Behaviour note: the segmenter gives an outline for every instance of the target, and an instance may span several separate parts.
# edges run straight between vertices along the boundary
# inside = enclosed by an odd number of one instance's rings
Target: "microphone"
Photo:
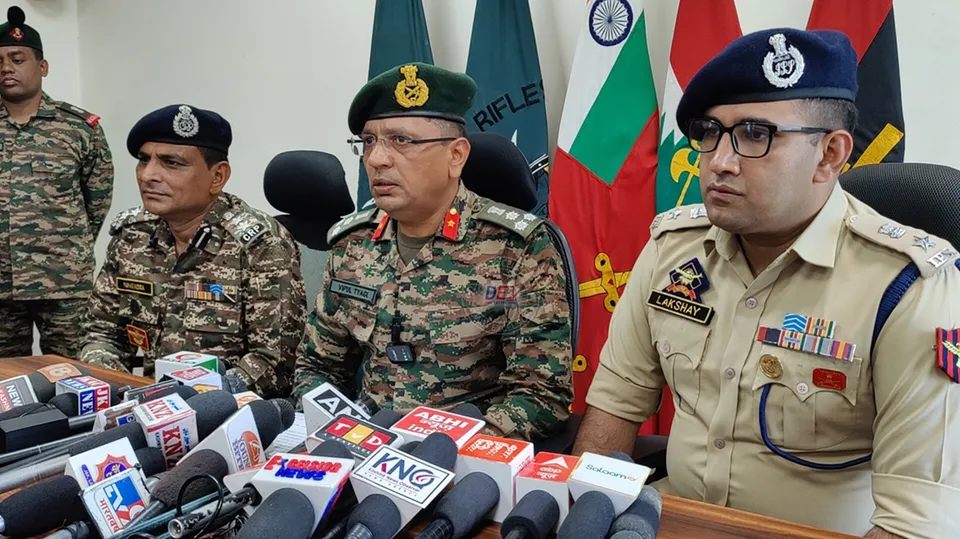
[[[501,539],[546,539],[557,525],[560,518],[560,508],[554,496],[544,491],[538,490],[533,490],[521,497],[513,509],[504,520],[500,528]]]
[[[433,433],[424,439],[410,455],[388,446],[381,447],[355,469],[350,478],[355,492],[362,505],[364,499],[374,494],[380,494],[396,507],[400,515],[400,525],[385,537],[390,537],[414,518],[418,512],[429,506],[454,478],[452,471],[456,464],[457,446],[451,437],[441,433]],[[357,526],[370,526],[360,523],[352,527],[348,533],[361,533],[362,529],[353,530]]]
[[[44,410],[49,409],[49,405],[44,402],[34,402],[32,403],[26,404],[12,408],[8,410],[0,412],[0,422],[10,419],[20,418],[33,413]]]
[[[437,432],[445,434],[455,441],[457,448],[461,447],[483,428],[486,424],[484,420],[458,414],[420,406],[411,411],[393,426],[390,430],[399,434],[407,441],[422,441],[431,434]],[[472,413],[476,406],[461,405],[463,409]]]
[[[73,378],[67,378],[57,381],[55,390],[57,395],[69,395],[76,399],[78,404],[78,416],[93,415],[97,412],[111,406],[112,394],[112,388],[108,383],[90,376],[81,376]]]
[[[571,508],[568,516],[560,526],[557,532],[557,539],[604,539],[615,517],[614,506],[609,497],[598,491],[589,491],[580,496]]]
[[[160,515],[176,505],[179,493],[184,484],[193,477],[199,475],[212,475],[219,483],[227,473],[227,461],[218,453],[211,450],[201,450],[184,459],[166,473],[160,480],[151,492],[152,501],[123,527],[132,527]],[[192,481],[184,493],[182,502],[186,503],[217,491],[216,486],[212,485],[210,481],[198,481]]]
[[[662,499],[658,491],[650,485],[645,485],[636,501],[615,519],[610,529],[611,536],[620,539],[654,539],[659,531],[662,508]]]
[[[327,424],[339,415],[343,414],[355,419],[370,420],[369,408],[367,405],[359,405],[351,401],[346,397],[333,385],[329,383],[324,383],[305,394],[301,400],[307,432],[313,432]]]
[[[569,477],[579,462],[579,458],[574,456],[545,452],[541,452],[517,474],[515,485],[515,495],[518,500],[532,492],[541,492],[552,496],[559,510],[559,514],[551,526],[559,526],[565,520],[571,504],[570,500],[571,496],[567,484]]]
[[[124,392],[123,397],[123,401],[135,401],[139,403],[156,398],[170,394],[169,391],[159,396],[158,393],[182,386],[172,381],[160,382],[152,384],[130,389]],[[190,395],[182,395],[185,399],[196,394],[196,390],[191,389],[194,393]]]
[[[648,467],[634,463],[630,457],[622,453],[616,453],[610,457],[584,451],[578,464],[570,475],[567,484],[570,492],[575,501],[574,508],[581,496],[588,492],[595,491],[600,492],[610,500],[614,509],[614,516],[619,515],[636,500],[651,471]]]
[[[166,456],[168,469],[173,467],[181,457],[210,434],[231,415],[237,411],[237,402],[230,393],[219,389],[195,395],[186,401],[177,395],[171,395],[143,403],[133,410],[136,418],[146,435],[147,442],[150,446],[161,448]]]
[[[402,527],[402,517],[397,507],[389,497],[374,493],[363,499],[352,513],[347,522],[349,530],[344,539],[391,539]]]
[[[163,357],[156,360],[154,364],[155,378],[155,382],[160,382],[163,377],[169,373],[191,367],[201,367],[220,374],[224,374],[224,369],[217,356],[186,351],[181,351]]]
[[[216,371],[212,371],[206,368],[197,366],[192,366],[167,373],[160,378],[159,382],[174,381],[178,383],[192,388],[199,392],[203,392],[218,389],[216,390],[231,389],[228,387],[224,387],[224,377]]]
[[[18,491],[0,502],[0,532],[8,537],[29,537],[36,536],[56,528],[64,523],[86,518],[85,510],[80,498],[80,486],[72,477],[60,476],[39,483],[29,488]],[[53,499],[60,503],[50,503]]]
[[[61,380],[69,378],[74,378],[84,376],[90,376],[91,372],[83,365],[70,363],[58,363],[41,368],[27,375],[30,385],[34,392],[39,402],[47,402],[56,395],[56,383]]]
[[[490,477],[499,487],[499,501],[490,519],[501,523],[514,506],[515,480],[518,474],[534,458],[534,447],[532,443],[524,441],[491,436],[484,434],[477,434],[459,450],[456,468],[457,481],[469,474],[480,472]]]
[[[487,474],[479,472],[472,472],[460,479],[436,504],[433,521],[414,539],[459,539],[471,532],[498,503],[501,499],[501,490],[496,481]]]
[[[282,537],[286,539],[307,539],[311,537],[315,526],[310,525],[317,520],[314,511],[314,506],[306,495],[295,489],[290,487],[277,490],[270,494],[263,502],[260,507],[247,521],[236,536],[236,539],[259,539],[267,537]],[[295,518],[290,517],[295,514]]]

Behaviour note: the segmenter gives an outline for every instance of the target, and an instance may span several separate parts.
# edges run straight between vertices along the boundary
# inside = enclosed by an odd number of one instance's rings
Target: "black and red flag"
[[[897,42],[892,0],[815,0],[807,24],[807,30],[840,30],[849,37],[858,55],[858,93],[856,104],[860,114],[860,121],[854,133],[855,146],[847,167],[884,162],[903,162],[905,148],[903,115]]]

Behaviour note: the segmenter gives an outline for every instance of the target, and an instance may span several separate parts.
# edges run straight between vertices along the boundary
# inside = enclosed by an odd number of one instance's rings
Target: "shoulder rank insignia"
[[[91,113],[73,105],[63,102],[59,102],[57,107],[62,110],[82,119],[85,123],[91,127],[96,127],[100,119],[100,116]]]
[[[671,283],[665,287],[662,291],[652,290],[647,302],[649,306],[705,325],[709,324],[714,313],[713,308],[703,304],[701,295],[710,285],[703,268],[698,259],[694,258],[670,272]]]
[[[244,204],[225,213],[223,217],[223,225],[231,235],[245,247],[250,247],[260,238],[270,231],[272,218],[258,210]]]
[[[159,219],[159,217],[144,210],[142,206],[138,206],[123,211],[116,216],[110,224],[109,231],[110,235],[116,235],[125,226],[138,222],[144,222]]]
[[[690,228],[703,227],[712,226],[707,216],[706,210],[704,204],[695,204],[677,207],[657,215],[650,225],[651,237],[655,239],[665,232]]]
[[[924,231],[903,225],[879,215],[867,214],[857,214],[846,218],[846,226],[859,236],[878,244],[902,253],[910,257],[919,269],[922,277],[926,278],[936,273],[942,268],[957,263],[958,251],[946,240],[928,234]]]
[[[505,205],[490,201],[480,209],[481,210],[472,216],[477,219],[493,223],[512,231],[520,235],[525,239],[542,223],[542,219],[530,213]]]
[[[346,233],[357,228],[364,225],[368,225],[373,222],[375,216],[379,210],[376,206],[372,208],[351,214],[345,217],[331,227],[327,235],[327,243],[332,246],[336,241]]]
[[[960,383],[960,365],[957,364],[960,359],[960,329],[952,329],[936,328],[936,343],[937,365],[954,383]]]

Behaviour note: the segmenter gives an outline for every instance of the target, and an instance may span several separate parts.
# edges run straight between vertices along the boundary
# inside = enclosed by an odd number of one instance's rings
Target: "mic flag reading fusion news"
[[[650,485],[645,485],[636,501],[615,519],[609,532],[619,539],[654,539],[659,531],[662,508],[662,499],[658,491]]]
[[[433,521],[414,539],[460,539],[470,533],[499,502],[501,493],[496,481],[488,475],[480,472],[473,472],[460,479],[439,501],[435,507]]]
[[[269,495],[263,502],[260,507],[243,525],[236,539],[260,539],[268,537],[281,537],[285,539],[308,539],[313,533],[313,523],[315,519],[314,508],[309,498],[302,493],[292,488],[282,488]]]
[[[504,520],[500,528],[501,538],[506,539],[546,539],[556,525],[560,516],[560,509],[556,500],[552,495],[540,490],[534,490],[521,497],[514,508]]]

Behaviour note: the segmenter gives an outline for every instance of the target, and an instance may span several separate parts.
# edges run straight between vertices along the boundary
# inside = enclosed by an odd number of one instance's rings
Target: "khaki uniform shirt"
[[[565,275],[561,259],[539,217],[476,196],[461,185],[444,223],[408,264],[402,262],[397,246],[395,224],[385,213],[375,208],[350,215],[332,228],[328,241],[332,246],[314,313],[310,316],[298,356],[295,398],[328,380],[352,394],[358,369],[362,369],[363,392],[380,406],[405,413],[420,405],[448,409],[463,401],[476,403],[494,434],[535,439],[560,433],[572,401],[570,314],[565,291]],[[413,347],[411,361],[394,364],[385,353],[393,341],[394,319],[399,320],[399,339]]]
[[[906,538],[960,538],[960,460],[960,388],[937,365],[938,352],[954,363],[958,349],[954,337],[951,352],[936,349],[936,328],[953,329],[960,325],[960,276],[955,249],[944,240],[892,222],[837,187],[817,217],[789,250],[754,279],[735,236],[710,225],[702,205],[680,207],[655,218],[651,237],[637,261],[611,324],[586,403],[622,418],[642,423],[656,411],[664,383],[672,388],[676,410],[670,434],[667,461],[669,476],[658,485],[664,492],[860,536],[876,525]],[[884,290],[911,261],[921,276],[909,287],[873,344],[874,327]],[[842,470],[817,470],[787,461],[767,447],[761,438],[760,404],[765,388],[769,388],[765,411],[766,431],[773,445],[800,458],[820,463],[840,463],[872,454],[872,461]],[[700,303],[675,301],[663,291],[678,280],[681,287],[699,288]],[[692,258],[702,264],[702,276],[670,274],[678,268],[690,271]],[[832,330],[833,342],[822,340]]]
[[[0,300],[37,300],[86,298],[92,288],[95,264],[94,255],[95,242],[111,205],[114,177],[112,157],[98,117],[67,103],[55,101],[44,93],[38,112],[25,126],[18,125],[0,102]]]
[[[146,373],[152,374],[154,359],[184,350],[215,355],[264,397],[288,397],[291,390],[295,353],[305,325],[306,302],[298,246],[288,231],[267,215],[254,209],[233,195],[222,194],[206,217],[197,237],[208,228],[209,239],[177,256],[175,241],[166,221],[138,207],[118,215],[109,229],[112,236],[106,259],[96,281],[80,357],[82,361],[126,371],[140,348]]]

